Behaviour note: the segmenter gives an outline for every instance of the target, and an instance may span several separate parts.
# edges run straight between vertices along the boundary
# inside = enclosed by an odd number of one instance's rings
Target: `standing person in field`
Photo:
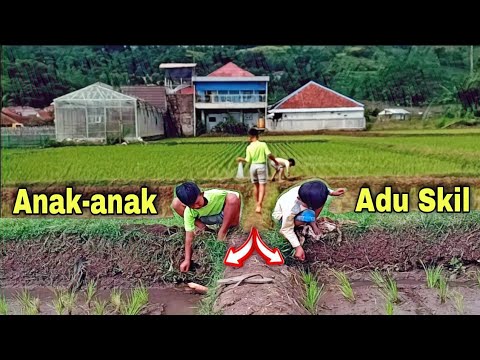
[[[275,158],[271,153],[266,143],[259,140],[259,132],[256,128],[251,128],[248,133],[250,143],[246,150],[246,158],[238,157],[237,160],[239,162],[250,163],[250,172],[251,180],[254,185],[254,190],[256,202],[256,213],[261,213],[262,209],[263,200],[265,196],[265,191],[267,180],[267,156],[277,167],[279,164]]]
[[[289,172],[289,168],[295,166],[295,159],[291,158],[287,160],[282,158],[277,157],[276,160],[279,164],[278,166],[272,161],[270,161],[271,166],[275,169],[275,172],[272,177],[271,180],[273,183],[275,180],[278,173],[279,175],[279,183],[283,180],[288,180]]]
[[[219,189],[213,189],[202,191],[194,182],[186,182],[176,187],[175,192],[176,196],[171,205],[173,210],[179,215],[183,217],[186,234],[185,241],[185,258],[180,267],[181,272],[187,272],[190,267],[192,255],[192,245],[195,234],[195,228],[201,231],[210,230],[206,225],[222,224],[217,235],[219,240],[224,240],[229,228],[234,226],[238,226],[240,221],[241,205],[240,194],[237,192]]]
[[[273,219],[281,222],[280,232],[291,244],[295,251],[295,258],[302,261],[305,260],[305,253],[301,244],[294,230],[295,227],[303,224],[309,224],[315,233],[319,234],[319,229],[317,225],[316,220],[323,208],[327,200],[328,196],[339,196],[344,194],[345,189],[341,188],[334,191],[326,186],[322,181],[312,180],[290,189],[279,197],[272,214]]]

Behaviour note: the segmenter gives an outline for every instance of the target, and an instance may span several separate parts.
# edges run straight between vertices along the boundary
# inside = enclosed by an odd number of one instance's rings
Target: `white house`
[[[311,80],[310,82],[298,89],[275,104],[273,106],[269,112],[270,114],[267,119],[267,129],[272,132],[279,131],[305,131],[329,129],[333,130],[337,129],[360,130],[365,128],[364,105],[350,98],[325,87]]]
[[[388,119],[395,120],[406,120],[410,117],[410,113],[406,110],[402,109],[388,108],[390,109],[385,109],[379,113],[378,114],[378,118],[382,120]]]

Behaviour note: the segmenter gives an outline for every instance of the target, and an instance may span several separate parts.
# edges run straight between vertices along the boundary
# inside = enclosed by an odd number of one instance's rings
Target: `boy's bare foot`
[[[261,213],[262,211],[262,207],[258,205],[257,204],[255,211],[257,213]]]

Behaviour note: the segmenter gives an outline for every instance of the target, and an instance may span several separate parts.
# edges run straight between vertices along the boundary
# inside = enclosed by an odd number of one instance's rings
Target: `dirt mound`
[[[218,297],[214,305],[214,311],[227,315],[278,315],[307,314],[307,312],[301,305],[301,299],[303,295],[303,286],[296,270],[285,266],[268,266],[260,256],[254,254],[245,263],[242,268],[227,267],[224,274],[224,278],[235,278],[247,274],[259,274],[259,278],[270,278],[275,280],[271,283],[254,284],[248,283],[239,283],[227,285],[221,285]],[[237,247],[242,244],[246,237],[231,240],[230,245]]]
[[[211,261],[202,238],[198,238],[194,245],[194,257],[195,271],[187,274],[180,273],[178,267],[183,258],[183,233],[177,228],[167,228],[161,225],[128,225],[123,228],[117,239],[105,239],[98,237],[89,238],[78,234],[48,234],[35,239],[18,241],[10,240],[4,242],[0,259],[0,280],[3,286],[24,286],[28,285],[47,286],[68,286],[74,274],[74,267],[79,259],[84,259],[85,280],[98,279],[102,287],[124,286],[126,287],[138,285],[140,281],[147,286],[174,282],[189,281],[206,282],[211,271]]]
[[[318,265],[325,265],[336,268],[359,269],[391,268],[397,271],[408,271],[421,267],[420,260],[427,264],[448,264],[451,259],[455,257],[465,264],[480,262],[480,226],[467,230],[451,231],[437,237],[428,232],[414,229],[405,229],[395,232],[378,229],[372,229],[354,238],[343,236],[342,242],[338,244],[335,237],[313,242],[307,241],[305,245],[306,259],[310,263]]]

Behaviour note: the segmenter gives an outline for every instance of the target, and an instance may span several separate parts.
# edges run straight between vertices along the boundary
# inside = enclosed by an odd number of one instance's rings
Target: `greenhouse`
[[[56,141],[83,140],[111,143],[135,139],[164,136],[164,122],[161,110],[140,99],[114,90],[111,86],[98,82],[84,88],[54,99]]]

